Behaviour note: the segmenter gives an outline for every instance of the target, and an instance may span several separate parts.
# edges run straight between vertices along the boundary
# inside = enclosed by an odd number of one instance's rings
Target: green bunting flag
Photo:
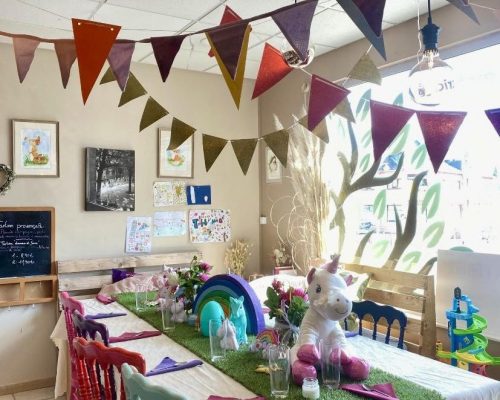
[[[120,107],[125,104],[137,98],[147,94],[147,92],[142,85],[137,79],[133,73],[131,72],[125,88],[121,95],[118,107]]]

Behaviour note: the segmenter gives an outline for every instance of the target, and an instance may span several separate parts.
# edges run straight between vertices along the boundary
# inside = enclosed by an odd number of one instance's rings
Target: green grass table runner
[[[209,339],[203,336],[191,326],[184,324],[176,324],[175,329],[164,334],[198,356],[205,362],[214,366],[253,392],[264,396],[271,400],[269,375],[255,372],[256,367],[260,364],[267,365],[267,360],[263,359],[260,354],[242,350],[229,352],[223,360],[211,363]],[[421,386],[378,369],[372,368],[369,378],[363,382],[369,385],[391,382],[400,400],[440,400],[445,399],[438,393]],[[136,311],[135,306],[135,293],[123,293],[118,296],[118,302],[135,314],[159,330],[162,330],[161,314],[154,307],[144,311]],[[321,399],[355,400],[362,398],[343,390],[330,391],[321,387]],[[300,387],[291,383],[288,399],[303,399]],[[340,383],[354,383],[356,382],[342,377]],[[155,366],[148,366],[149,370]],[[254,339],[250,336],[249,340]]]

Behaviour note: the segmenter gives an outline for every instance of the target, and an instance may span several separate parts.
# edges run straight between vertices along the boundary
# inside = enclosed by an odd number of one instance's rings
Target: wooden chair
[[[188,400],[187,397],[181,395],[175,392],[163,387],[149,383],[143,375],[134,371],[131,366],[126,363],[123,363],[121,372],[127,400]]]
[[[113,381],[111,377],[113,365],[120,373],[123,362],[134,366],[140,373],[144,374],[146,370],[146,363],[144,358],[141,354],[129,351],[118,347],[108,348],[99,342],[93,341],[88,341],[83,338],[77,337],[73,341],[78,363],[78,376],[80,400],[115,400],[117,396],[116,386],[111,384]],[[120,399],[125,400],[125,391],[123,386],[123,382],[120,378]],[[97,373],[97,365],[101,373]]]

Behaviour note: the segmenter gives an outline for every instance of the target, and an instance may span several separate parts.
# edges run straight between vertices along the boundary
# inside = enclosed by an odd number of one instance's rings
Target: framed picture
[[[277,182],[281,182],[282,178],[282,166],[279,160],[269,147],[266,147],[265,154],[265,158],[266,164],[265,168],[266,172],[266,182],[269,183]]]
[[[193,135],[189,138],[180,146],[176,149],[172,150],[167,150],[170,142],[171,132],[168,130],[160,128],[159,130],[158,143],[158,177],[172,177],[193,178],[193,162],[194,142]]]
[[[52,121],[20,120],[12,120],[12,159],[13,169],[18,177],[59,177],[59,127],[58,122]]]
[[[132,150],[123,150],[96,148],[86,148],[86,188],[85,211],[135,211],[135,152]]]

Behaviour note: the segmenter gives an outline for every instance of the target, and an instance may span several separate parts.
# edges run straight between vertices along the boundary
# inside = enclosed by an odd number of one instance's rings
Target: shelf
[[[43,275],[39,276],[35,276],[14,278],[0,278],[0,307],[7,307],[43,303],[55,301],[57,293],[56,282],[57,284],[57,275]]]

